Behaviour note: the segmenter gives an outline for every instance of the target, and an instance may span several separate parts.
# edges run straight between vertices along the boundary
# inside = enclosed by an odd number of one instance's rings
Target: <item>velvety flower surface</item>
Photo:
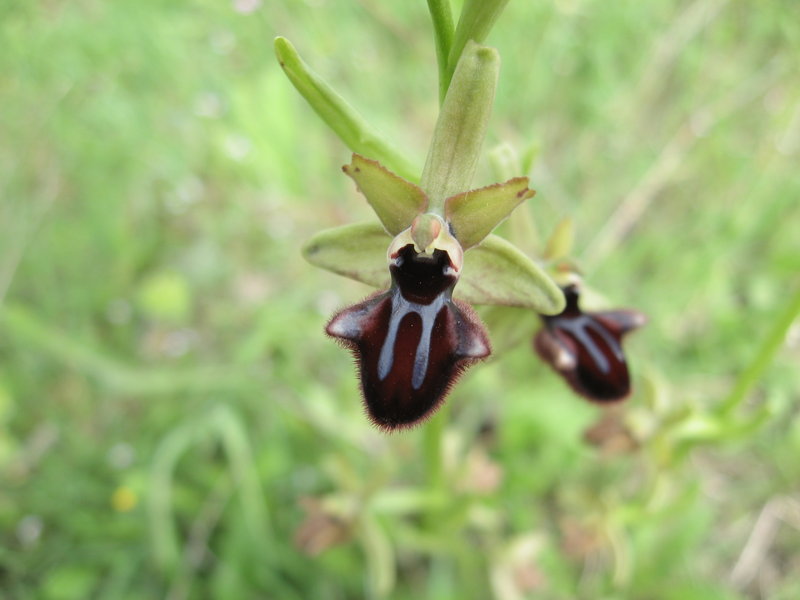
[[[579,290],[574,284],[563,288],[567,306],[561,314],[542,317],[544,325],[535,337],[534,346],[540,357],[565,379],[575,392],[591,400],[599,402],[611,402],[623,399],[630,394],[630,375],[621,340],[626,333],[641,326],[647,321],[642,313],[632,310],[620,310],[583,313],[579,306]]]
[[[490,355],[490,346],[486,332],[471,307],[452,298],[453,289],[458,279],[460,257],[454,262],[447,251],[435,248],[431,253],[417,252],[412,242],[389,251],[391,286],[388,291],[379,292],[363,301],[336,314],[326,328],[328,334],[339,339],[353,351],[360,371],[365,407],[372,421],[378,426],[387,430],[411,426],[433,413],[463,370],[475,361]]]

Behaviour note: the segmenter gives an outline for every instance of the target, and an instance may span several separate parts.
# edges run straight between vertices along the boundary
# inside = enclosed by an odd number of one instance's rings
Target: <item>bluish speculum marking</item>
[[[426,305],[410,302],[403,297],[398,288],[392,292],[392,309],[387,336],[382,347],[378,363],[378,374],[379,380],[383,381],[391,371],[394,361],[394,351],[399,325],[408,314],[415,313],[421,317],[422,325],[420,339],[416,349],[413,369],[412,382],[413,389],[419,389],[424,381],[427,370],[430,351],[431,335],[436,318],[448,299],[443,293],[437,296],[431,304]]]
[[[390,290],[377,293],[358,304],[344,309],[333,317],[326,328],[327,333],[344,341],[357,358],[365,407],[371,420],[382,429],[392,430],[413,425],[432,413],[440,405],[450,386],[471,363],[490,354],[489,341],[481,323],[468,306],[452,298],[453,289],[458,279],[461,262],[460,248],[417,252],[413,241],[406,242],[399,236],[387,252],[392,283]]]
[[[611,370],[610,362],[588,333],[589,328],[599,335],[607,345],[609,349],[619,361],[624,361],[624,356],[621,347],[610,333],[588,316],[582,316],[577,318],[560,320],[558,324],[559,328],[572,334],[580,344],[588,353],[601,372],[607,373]]]
[[[534,346],[539,355],[566,379],[569,385],[578,393],[598,402],[610,402],[623,399],[630,393],[630,377],[622,344],[623,335],[646,322],[644,316],[632,310],[624,310],[583,313],[579,306],[579,290],[575,285],[562,288],[567,302],[562,314],[542,317],[546,326],[535,337]]]
[[[422,386],[428,371],[432,332],[439,313],[450,300],[456,280],[447,252],[437,250],[430,256],[418,255],[411,244],[399,250],[390,269],[392,277],[391,301],[392,305],[390,319],[386,337],[381,348],[378,363],[378,377],[381,382],[391,373],[395,363],[395,350],[398,330],[405,317],[411,314],[417,314],[421,321],[420,337],[415,352],[412,373],[412,388],[418,390]]]

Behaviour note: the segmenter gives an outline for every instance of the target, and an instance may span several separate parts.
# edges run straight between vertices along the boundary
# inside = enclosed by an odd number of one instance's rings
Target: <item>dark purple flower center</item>
[[[408,244],[399,250],[393,260],[390,269],[392,280],[407,300],[419,304],[430,304],[443,294],[449,298],[457,280],[448,253],[442,250],[436,250],[429,256],[415,252],[413,244]]]

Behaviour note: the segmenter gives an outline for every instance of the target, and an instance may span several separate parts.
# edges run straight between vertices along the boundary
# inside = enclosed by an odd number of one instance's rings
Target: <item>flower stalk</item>
[[[448,68],[448,62],[454,35],[454,26],[450,0],[427,0],[433,26],[438,68],[439,82],[439,104],[443,102],[447,92],[451,73]]]

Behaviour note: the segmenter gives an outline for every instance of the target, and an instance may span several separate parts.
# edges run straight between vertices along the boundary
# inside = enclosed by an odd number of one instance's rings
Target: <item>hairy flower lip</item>
[[[459,376],[468,366],[490,354],[489,338],[472,308],[452,298],[452,291],[458,279],[449,254],[445,250],[435,249],[429,256],[418,252],[412,242],[395,249],[390,267],[392,282],[390,289],[372,295],[362,302],[341,311],[333,317],[326,328],[326,332],[340,341],[354,353],[358,367],[365,408],[372,422],[387,431],[413,426],[423,421],[436,411]]]
[[[583,312],[579,306],[580,291],[577,285],[571,284],[562,288],[567,302],[566,308],[560,314],[549,316],[541,315],[543,326],[534,339],[534,347],[538,355],[566,380],[574,392],[592,401],[606,403],[621,401],[629,396],[631,391],[629,371],[621,340],[629,332],[645,324],[647,320],[644,314],[631,309],[595,312]]]

